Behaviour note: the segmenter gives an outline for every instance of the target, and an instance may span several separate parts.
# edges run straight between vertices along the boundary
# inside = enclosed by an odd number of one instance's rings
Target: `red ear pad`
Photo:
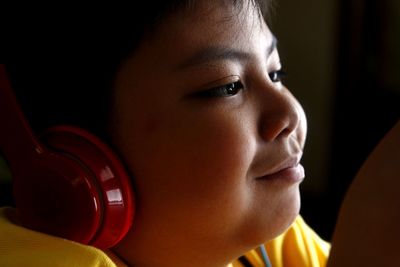
[[[48,147],[55,151],[67,159],[71,159],[78,163],[85,174],[79,177],[73,174],[70,178],[70,185],[65,186],[69,192],[65,192],[65,204],[69,209],[73,209],[74,217],[70,217],[70,212],[66,212],[60,211],[63,215],[65,221],[70,221],[71,227],[76,229],[71,230],[72,235],[66,237],[83,243],[87,243],[100,248],[107,248],[111,247],[121,240],[131,227],[134,213],[134,197],[130,180],[123,166],[111,149],[93,135],[81,129],[69,126],[60,126],[49,129],[40,139],[49,146]],[[82,227],[86,227],[85,234],[81,235]],[[60,173],[65,171],[60,169]]]
[[[68,156],[48,151],[42,151],[33,157],[28,161],[24,160],[24,166],[20,166],[13,174],[13,184],[14,196],[18,212],[23,225],[32,229],[84,243],[90,242],[93,238],[101,225],[102,210],[101,208],[101,197],[97,189],[93,187],[93,174],[74,160]]]

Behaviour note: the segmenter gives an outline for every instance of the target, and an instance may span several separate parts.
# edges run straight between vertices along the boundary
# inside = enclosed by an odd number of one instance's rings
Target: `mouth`
[[[259,180],[265,180],[269,181],[280,180],[292,183],[297,183],[301,182],[304,178],[305,176],[305,172],[303,166],[299,163],[301,156],[297,157],[289,158],[283,162],[266,174],[262,176],[257,178]]]

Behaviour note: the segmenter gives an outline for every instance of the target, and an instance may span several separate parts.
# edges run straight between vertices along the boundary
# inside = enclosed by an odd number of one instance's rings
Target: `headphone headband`
[[[11,166],[14,169],[22,168],[27,166],[12,166],[14,164],[20,162],[16,159],[23,157],[30,157],[42,153],[45,149],[37,140],[33,134],[22,112],[18,106],[17,102],[11,88],[11,84],[7,78],[6,70],[4,65],[0,63],[0,120],[2,125],[2,129],[0,132],[0,148],[3,153],[6,154]]]

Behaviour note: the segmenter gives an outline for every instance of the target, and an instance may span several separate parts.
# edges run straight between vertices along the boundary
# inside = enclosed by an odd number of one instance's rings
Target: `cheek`
[[[179,222],[178,218],[189,225],[195,224],[197,220],[204,221],[205,216],[226,222],[232,219],[244,209],[249,197],[247,173],[255,152],[256,144],[249,131],[251,127],[240,119],[227,116],[192,116],[188,114],[184,116],[151,117],[136,131],[144,136],[128,146],[133,147],[129,157],[130,165],[135,173],[137,186],[142,199],[143,209],[146,213],[172,220]],[[206,219],[210,223],[210,227],[219,227],[225,224],[212,222]],[[188,223],[188,218],[192,218],[192,222]],[[181,119],[173,119],[177,117]]]
[[[235,186],[239,183],[245,182],[247,171],[253,155],[254,147],[251,143],[252,138],[249,138],[246,127],[234,121],[216,118],[199,120],[191,120],[190,117],[175,122],[169,121],[167,127],[162,125],[154,126],[157,130],[153,140],[150,137],[148,147],[153,152],[147,159],[155,164],[153,171],[162,170],[162,176],[157,179],[178,190],[180,190],[194,194],[204,194],[208,192],[218,191],[222,184],[225,188]]]

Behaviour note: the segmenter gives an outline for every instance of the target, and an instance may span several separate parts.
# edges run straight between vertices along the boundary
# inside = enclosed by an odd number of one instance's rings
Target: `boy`
[[[317,237],[298,216],[300,204],[298,187],[305,175],[300,162],[306,134],[306,121],[303,109],[281,82],[282,71],[274,37],[262,18],[259,1],[220,1],[174,1],[160,3],[153,15],[154,19],[132,27],[143,30],[142,35],[136,34],[131,49],[122,60],[104,60],[108,63],[116,62],[113,75],[107,80],[112,89],[99,102],[107,112],[86,128],[103,137],[121,157],[131,176],[136,199],[136,212],[132,227],[119,243],[104,253],[94,248],[20,229],[10,210],[4,210],[2,226],[12,238],[10,247],[1,252],[4,265],[69,266],[124,266],[216,266],[264,266],[260,255],[253,249],[270,240],[267,247],[273,266],[322,266],[326,264],[329,245]],[[80,117],[97,115],[97,109],[90,111],[82,104],[78,118],[69,118],[62,122],[76,121],[81,127],[88,122]],[[32,256],[17,257],[32,250]],[[236,259],[250,250],[246,258]]]

